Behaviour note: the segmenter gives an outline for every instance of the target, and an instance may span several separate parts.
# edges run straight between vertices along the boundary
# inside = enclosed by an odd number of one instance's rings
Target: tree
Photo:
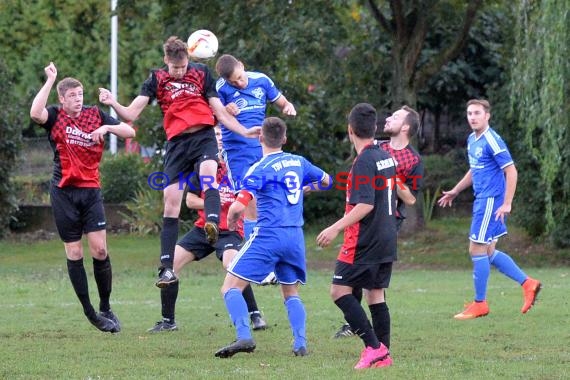
[[[514,148],[521,159],[519,174],[518,206],[524,219],[523,224],[532,235],[539,236],[545,234],[551,235],[553,241],[560,246],[570,246],[570,210],[568,206],[570,191],[570,134],[567,129],[570,124],[570,64],[568,60],[570,53],[570,13],[566,2],[561,0],[523,1],[518,2],[518,16],[516,28],[515,56],[511,76],[510,119],[518,128],[512,130],[513,140],[517,142]]]
[[[471,28],[482,5],[483,0],[471,0],[465,6],[449,1],[428,0],[409,2],[401,0],[390,0],[391,19],[386,17],[384,7],[379,7],[375,0],[367,0],[366,3],[372,16],[380,28],[388,34],[391,40],[392,73],[391,84],[391,98],[394,105],[407,104],[416,106],[417,94],[426,84],[445,64],[459,55],[466,43]],[[445,35],[440,48],[430,51],[426,51],[425,44],[428,34],[434,25],[449,25],[449,20],[455,21],[456,17],[455,8],[464,7],[464,16],[459,24]]]
[[[8,230],[12,214],[17,208],[16,201],[10,176],[15,165],[20,139],[20,127],[23,120],[21,116],[16,110],[13,97],[9,96],[0,96],[0,177],[2,180],[0,183],[0,238],[4,236]],[[2,59],[0,59],[0,91],[4,94],[10,94],[13,84],[7,68]]]

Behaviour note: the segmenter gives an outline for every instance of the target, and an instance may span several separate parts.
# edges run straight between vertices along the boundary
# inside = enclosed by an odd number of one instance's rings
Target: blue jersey
[[[490,127],[477,138],[473,131],[468,138],[467,147],[469,163],[472,174],[473,189],[476,198],[496,197],[504,194],[505,188],[505,178],[503,169],[508,166],[514,164],[508,148],[502,138]]]
[[[262,159],[251,167],[245,175],[243,188],[257,199],[257,210],[258,216],[256,227],[299,227],[304,224],[303,215],[303,186],[310,183],[322,181],[327,174],[321,169],[315,166],[303,157],[283,152],[275,152],[262,157]]]
[[[240,89],[231,85],[223,78],[217,79],[216,87],[220,100],[224,106],[230,103],[235,103],[241,112],[235,117],[241,124],[247,128],[251,128],[255,126],[261,126],[265,118],[266,108],[266,104],[275,102],[282,94],[275,86],[273,81],[267,76],[261,73],[247,71],[248,83],[246,89]],[[222,125],[222,134],[223,148],[227,150],[236,149],[240,149],[250,146],[260,146],[258,139],[244,137],[238,134],[233,132]]]

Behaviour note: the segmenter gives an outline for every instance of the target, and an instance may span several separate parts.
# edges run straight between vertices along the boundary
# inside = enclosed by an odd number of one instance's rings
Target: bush
[[[136,193],[146,185],[148,174],[152,171],[152,167],[148,166],[144,163],[139,155],[135,154],[118,154],[113,156],[106,153],[103,159],[100,167],[102,191],[105,202],[112,203],[121,203],[129,201],[135,197]]]
[[[305,223],[310,225],[314,224],[319,225],[327,225],[333,223],[344,214],[345,204],[345,192],[336,190],[333,183],[333,188],[327,191],[315,192],[304,197],[304,215]]]
[[[425,155],[421,157],[424,164],[424,178],[423,187],[424,191],[429,190],[431,194],[435,194],[438,189],[447,190],[451,189],[465,174],[469,168],[466,159],[466,154],[465,149],[455,149],[443,155]],[[468,190],[463,193],[469,193]]]
[[[129,201],[125,203],[128,213],[123,215],[130,227],[130,232],[142,235],[153,235],[159,233],[162,227],[163,211],[163,195],[162,191],[154,190],[149,187],[145,187],[135,192],[134,197]],[[179,230],[184,233],[191,229],[195,218],[198,217],[196,213],[189,210],[183,205],[181,211],[179,222]]]
[[[143,235],[151,234],[155,234],[160,231],[162,224],[163,205],[162,192],[151,189],[147,187],[145,187],[135,191],[134,197],[129,201],[125,203],[129,213],[123,215],[129,224],[131,232]]]
[[[7,95],[11,93],[13,89],[12,79],[8,72],[3,60],[0,59],[0,90],[5,95],[0,97],[0,177],[2,180],[0,182],[0,238],[6,234],[13,214],[17,209],[17,202],[15,196],[11,176],[15,167],[16,159],[19,149],[21,137],[22,115],[24,114],[22,105],[16,104],[15,98]]]
[[[14,192],[16,200],[18,205],[49,205],[49,191],[52,177],[50,173],[46,175],[36,175],[16,176],[13,178]]]

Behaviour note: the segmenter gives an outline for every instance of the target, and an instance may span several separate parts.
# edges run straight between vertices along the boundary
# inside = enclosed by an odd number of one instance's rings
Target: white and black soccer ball
[[[194,32],[190,35],[187,41],[188,50],[189,58],[199,60],[204,60],[212,58],[217,54],[218,48],[218,40],[215,34],[208,30],[202,29]]]

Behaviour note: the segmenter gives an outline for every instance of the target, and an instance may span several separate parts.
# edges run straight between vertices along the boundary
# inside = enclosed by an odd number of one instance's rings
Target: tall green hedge
[[[5,95],[0,97],[0,203],[0,237],[4,237],[8,230],[11,217],[17,206],[12,184],[11,177],[15,164],[20,142],[20,131],[22,123],[21,116],[15,111],[17,108],[14,103],[19,101],[10,95],[12,89],[13,83],[4,62],[0,57],[0,93]]]
[[[520,1],[516,33],[515,54],[511,76],[511,117],[516,128],[511,132],[516,142],[514,148],[519,157],[519,190],[516,195],[521,200],[517,204],[525,218],[524,224],[530,233],[536,236],[549,235],[555,243],[561,246],[570,246],[570,209],[567,204],[570,193],[570,134],[568,130],[570,122],[570,104],[569,100],[570,88],[570,64],[568,58],[570,54],[570,14],[567,1],[561,0],[544,0],[540,1]]]

